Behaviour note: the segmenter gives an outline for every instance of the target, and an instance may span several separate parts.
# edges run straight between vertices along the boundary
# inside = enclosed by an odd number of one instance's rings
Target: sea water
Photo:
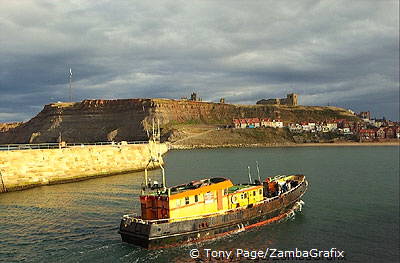
[[[318,251],[335,250],[343,251],[347,262],[399,262],[399,146],[382,146],[364,147],[321,147],[205,149],[181,151],[171,151],[165,155],[167,180],[168,185],[180,184],[197,179],[213,177],[224,177],[232,179],[234,183],[248,182],[247,165],[251,167],[252,178],[257,178],[256,160],[259,164],[261,178],[283,174],[305,174],[310,185],[303,199],[305,203],[301,212],[291,218],[280,223],[261,227],[205,242],[160,250],[146,250],[122,242],[117,232],[121,215],[139,211],[140,204],[138,200],[143,173],[134,173],[100,178],[73,183],[40,187],[18,192],[0,194],[0,261],[7,262],[196,262],[191,256],[192,250],[198,250],[200,260],[213,262],[232,261],[247,261],[246,257],[236,258],[225,258],[228,252],[233,256],[240,251],[264,251],[268,249],[283,250]],[[156,170],[149,173],[150,178],[160,181],[160,171]],[[257,258],[261,262],[270,262],[273,258],[263,261]]]

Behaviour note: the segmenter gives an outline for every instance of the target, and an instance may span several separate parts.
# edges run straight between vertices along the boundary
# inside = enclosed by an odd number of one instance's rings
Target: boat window
[[[210,181],[212,183],[219,183],[227,180],[224,178],[211,178]]]
[[[198,202],[198,195],[195,195],[195,202]]]
[[[223,194],[223,195],[227,195],[228,194],[228,190],[229,189],[225,188]]]
[[[247,198],[247,193],[244,193],[244,198]]]
[[[241,194],[241,199],[244,199],[244,194]]]
[[[256,194],[256,191],[253,191],[253,196],[257,195]]]
[[[261,196],[262,193],[262,189],[259,189],[259,193]]]
[[[185,203],[186,205],[189,204],[189,197],[185,197]]]

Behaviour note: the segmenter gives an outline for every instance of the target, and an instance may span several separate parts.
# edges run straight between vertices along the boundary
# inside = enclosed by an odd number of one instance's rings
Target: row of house
[[[389,127],[385,127],[369,129],[361,129],[359,132],[360,141],[372,141],[386,139],[391,139],[395,138],[400,139],[400,126],[393,126]]]
[[[290,131],[294,133],[302,133],[306,132],[317,133],[336,132],[345,135],[358,135],[361,141],[369,141],[394,138],[400,138],[400,125],[376,128],[367,128],[372,126],[367,122],[351,121],[344,119],[335,119],[322,122],[314,122],[314,121],[294,123],[289,123],[287,126]],[[283,121],[278,119],[260,118],[240,118],[232,120],[235,128],[253,128],[264,127],[281,128],[285,127]]]
[[[279,120],[279,119],[259,118],[244,118],[242,119],[233,119],[233,124],[235,128],[249,128],[266,127],[279,128],[283,128],[284,126],[283,121]]]
[[[368,129],[369,124],[365,122],[355,121],[351,121],[344,119],[332,119],[334,120],[329,120],[322,122],[305,122],[289,124],[289,129],[294,132],[336,132],[342,134],[349,135],[353,134],[357,135],[361,129]]]
[[[290,131],[295,133],[310,132],[330,132],[335,131],[339,128],[336,122],[301,122],[299,123],[289,123],[288,127]],[[346,130],[346,132],[350,132],[350,130]]]
[[[299,133],[306,132],[328,132],[337,131],[347,134],[351,134],[353,125],[345,125],[342,120],[332,120],[334,121],[316,122],[311,122],[289,123],[287,126],[291,132]],[[286,127],[283,121],[279,119],[259,118],[246,118],[240,119],[233,119],[233,124],[235,128],[249,128],[266,127],[281,128]]]

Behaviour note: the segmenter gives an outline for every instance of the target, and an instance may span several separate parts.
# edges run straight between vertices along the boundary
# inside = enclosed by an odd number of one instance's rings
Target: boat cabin
[[[221,178],[210,178],[191,182],[187,184],[180,185],[169,188],[163,193],[157,192],[147,193],[140,196],[142,219],[148,220],[169,219],[174,219],[178,220],[186,217],[201,216],[219,212],[223,212],[241,207],[247,207],[263,200],[263,186],[250,184],[246,185],[234,185],[229,179]]]

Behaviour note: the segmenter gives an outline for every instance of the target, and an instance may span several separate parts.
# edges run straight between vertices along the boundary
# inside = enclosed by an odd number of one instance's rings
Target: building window
[[[186,205],[189,204],[189,197],[185,197],[185,203]]]
[[[195,195],[195,202],[198,202],[198,195]]]

